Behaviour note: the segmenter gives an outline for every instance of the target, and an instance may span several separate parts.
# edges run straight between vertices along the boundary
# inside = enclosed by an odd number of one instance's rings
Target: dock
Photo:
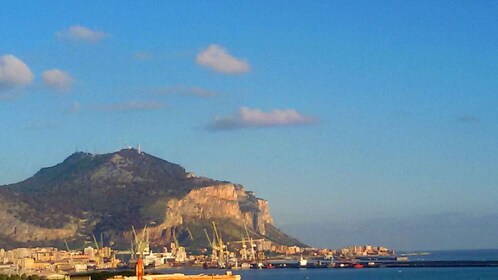
[[[225,274],[195,274],[191,275],[180,273],[163,274],[159,274],[143,275],[142,278],[144,280],[241,280],[241,276],[233,274],[230,270]],[[137,276],[115,276],[106,280],[138,280]]]

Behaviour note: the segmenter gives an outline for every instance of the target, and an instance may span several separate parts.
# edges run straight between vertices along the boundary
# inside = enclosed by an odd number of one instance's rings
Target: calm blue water
[[[395,268],[368,268],[363,269],[282,269],[260,270],[254,269],[233,271],[234,274],[238,274],[242,276],[242,280],[326,280],[330,279],[335,280],[385,279],[407,280],[414,279],[443,280],[476,279],[498,279],[498,268],[405,268],[401,269]],[[220,270],[186,269],[188,270],[176,270],[173,272],[181,272],[187,274],[224,274],[226,271]],[[165,270],[164,273],[171,273],[173,270]]]
[[[410,261],[455,261],[459,260],[486,261],[498,261],[498,249],[484,249],[482,250],[459,250],[437,251],[427,251],[430,255],[418,255],[408,256]]]
[[[445,280],[472,279],[498,279],[498,267],[496,268],[375,268],[353,269],[284,269],[258,270],[254,269],[248,270],[235,270],[233,274],[238,274],[242,276],[242,280],[324,280],[329,279],[336,280],[383,279],[407,280],[412,279]],[[432,251],[430,255],[416,256],[410,256],[410,260],[498,260],[498,250],[457,250],[453,251]],[[176,270],[168,270],[156,271],[162,273],[181,272],[187,274],[224,274],[225,270],[184,269],[178,269]]]
[[[436,279],[444,280],[445,279],[498,279],[498,268],[453,268],[420,268],[400,269],[380,268],[378,269],[298,269],[260,270],[240,271],[243,280],[269,279],[280,280],[304,280],[347,279],[355,280],[360,279]],[[236,273],[239,274],[238,270]]]

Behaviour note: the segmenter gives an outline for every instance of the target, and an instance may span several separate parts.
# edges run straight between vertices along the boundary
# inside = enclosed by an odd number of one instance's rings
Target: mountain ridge
[[[102,236],[109,245],[125,248],[131,241],[131,225],[137,228],[148,227],[151,235],[151,245],[160,247],[172,242],[176,237],[187,246],[207,246],[207,241],[203,232],[213,221],[217,222],[219,230],[229,239],[239,239],[246,235],[243,227],[247,226],[252,236],[271,240],[278,245],[305,245],[295,239],[290,237],[276,228],[270,215],[268,201],[256,197],[253,192],[247,191],[242,185],[200,177],[186,171],[182,166],[133,149],[124,149],[114,153],[102,154],[94,154],[79,152],[73,154],[60,163],[53,166],[40,169],[35,175],[20,182],[0,187],[0,246],[8,247],[10,243],[31,246],[51,244],[56,245],[67,239],[73,247],[88,243],[91,235]]]

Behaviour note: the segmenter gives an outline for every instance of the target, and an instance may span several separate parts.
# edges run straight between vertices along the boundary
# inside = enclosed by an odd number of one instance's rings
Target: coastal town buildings
[[[116,251],[109,247],[95,248],[88,246],[78,251],[66,251],[54,247],[20,248],[9,250],[0,249],[0,274],[28,274],[48,275],[56,273],[80,272],[104,269],[113,269],[130,264],[131,251]],[[364,256],[391,256],[395,251],[382,246],[362,245],[351,246],[334,250],[328,249],[304,248],[297,246],[276,245],[269,241],[259,241],[255,246],[254,257],[250,257],[248,248],[238,243],[224,252],[226,264],[248,261],[253,262],[270,261],[274,259],[286,259],[290,260],[303,258],[331,260],[335,259],[348,260]],[[215,260],[208,250],[197,250],[205,253],[198,255],[187,254],[186,248],[173,243],[168,248],[164,247],[160,252],[154,252],[150,249],[141,256],[145,266],[152,267],[160,267],[192,265],[202,265],[206,263],[213,263],[219,266],[219,256]]]

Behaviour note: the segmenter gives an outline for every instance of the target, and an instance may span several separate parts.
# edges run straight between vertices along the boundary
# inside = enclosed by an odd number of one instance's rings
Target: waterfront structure
[[[226,274],[208,275],[203,274],[191,275],[187,275],[182,273],[164,274],[151,275],[147,275],[141,276],[143,280],[240,280],[242,276],[238,275],[234,275],[231,271],[227,271]],[[137,276],[115,276],[106,280],[142,280]]]
[[[275,264],[282,260],[284,264],[290,262],[298,263],[302,255],[302,260],[308,260],[310,264],[315,262],[328,263],[336,261],[347,263],[353,263],[358,260],[375,257],[392,256],[394,251],[385,247],[369,245],[347,247],[335,250],[311,248],[303,248],[295,246],[275,245],[266,240],[251,240],[255,249],[253,254],[248,247],[252,245],[246,240],[221,243],[221,239],[214,238],[211,243],[215,245],[214,249],[223,248],[222,257],[225,261],[220,263],[220,255],[218,251],[214,256],[209,256],[209,249],[201,250],[202,254],[198,255],[188,255],[186,249],[175,242],[171,244],[169,248],[163,248],[162,252],[154,252],[147,246],[135,245],[141,253],[135,254],[131,251],[115,251],[108,247],[95,248],[86,246],[82,251],[67,250],[60,250],[53,247],[31,248],[20,248],[9,250],[0,249],[0,274],[25,274],[29,275],[36,274],[44,276],[55,274],[65,274],[104,269],[111,269],[125,266],[135,262],[133,257],[139,256],[146,267],[154,267],[185,266],[196,265],[211,268],[234,268],[239,267],[243,264],[255,267],[259,264]],[[271,249],[262,251],[261,249]]]

